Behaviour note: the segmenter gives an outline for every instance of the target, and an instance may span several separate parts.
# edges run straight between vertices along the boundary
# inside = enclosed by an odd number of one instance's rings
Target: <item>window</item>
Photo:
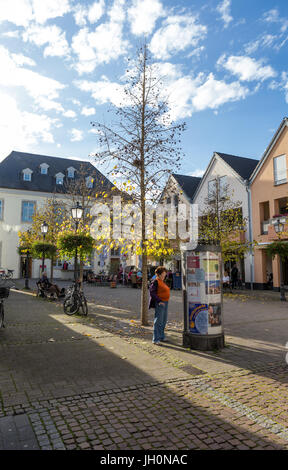
[[[45,163],[44,163],[40,165],[40,170],[41,174],[46,175],[48,174],[48,171],[49,165],[48,165]]]
[[[31,176],[33,172],[31,169],[27,168],[28,169],[24,169],[23,172],[23,180],[26,181],[31,181]]]
[[[71,167],[70,166],[67,170],[67,174],[68,178],[74,178],[75,170],[76,172],[75,168]]]
[[[225,176],[223,176],[219,178],[219,196],[220,198],[224,198],[227,192],[227,177]]]
[[[90,176],[86,178],[86,186],[88,189],[92,189],[93,187],[93,181],[94,181],[92,177]]]
[[[174,195],[174,203],[175,207],[178,207],[179,203],[179,199],[178,195]]]
[[[279,184],[286,183],[287,181],[287,174],[286,159],[286,155],[280,155],[282,156],[275,157],[273,162],[274,166],[274,184]]]
[[[22,217],[22,222],[32,222],[32,220],[34,213],[36,205],[36,202],[34,201],[22,201],[22,212],[21,219]]]
[[[171,202],[171,197],[167,197],[166,202],[168,204],[172,203]]]
[[[4,206],[4,201],[2,200],[0,200],[0,220],[3,220]]]
[[[216,196],[216,179],[215,179],[208,182],[208,201],[214,201]]]
[[[61,173],[59,173],[55,175],[56,181],[56,185],[63,185],[63,181],[64,175]]]

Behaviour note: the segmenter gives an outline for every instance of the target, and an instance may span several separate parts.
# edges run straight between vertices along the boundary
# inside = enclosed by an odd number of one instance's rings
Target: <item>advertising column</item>
[[[192,349],[207,350],[219,349],[224,347],[224,340],[222,310],[222,297],[221,274],[222,270],[221,253],[220,248],[216,246],[204,246],[198,245],[195,250],[188,250],[184,252],[182,261],[183,265],[184,332],[183,333],[183,345]]]

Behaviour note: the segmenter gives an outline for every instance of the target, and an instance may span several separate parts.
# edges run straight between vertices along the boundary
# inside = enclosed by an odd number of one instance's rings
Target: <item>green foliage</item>
[[[268,255],[272,256],[273,259],[277,254],[283,260],[288,258],[288,242],[280,241],[276,241],[278,242],[273,242],[273,243],[267,246],[266,250]]]
[[[25,244],[18,246],[17,249],[17,253],[21,256],[25,255],[26,256],[28,252],[30,257],[31,255],[31,247],[32,249],[31,245],[26,244],[24,245]]]
[[[50,243],[40,242],[34,242],[32,245],[32,254],[33,258],[37,258],[41,259],[44,256],[49,259],[53,258],[56,256],[57,250],[56,246]]]
[[[94,244],[95,242],[93,238],[90,234],[86,232],[80,232],[78,233],[66,231],[59,234],[57,242],[57,247],[59,251],[60,258],[72,258],[76,253],[76,248],[81,260],[83,259],[91,254],[94,248]]]

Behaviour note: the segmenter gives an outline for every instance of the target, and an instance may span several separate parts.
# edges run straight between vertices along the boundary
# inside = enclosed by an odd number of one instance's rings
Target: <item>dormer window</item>
[[[63,185],[64,174],[60,172],[61,173],[57,173],[55,176],[56,180],[56,185]]]
[[[76,169],[72,167],[69,167],[67,170],[67,174],[68,178],[74,178]]]
[[[49,165],[45,164],[47,163],[44,163],[40,164],[40,170],[41,174],[46,175],[48,174],[48,171]]]
[[[33,172],[31,169],[27,168],[23,170],[23,180],[26,181],[31,181],[31,177],[33,176],[31,176]]]
[[[86,178],[86,186],[88,189],[92,189],[93,187],[93,183],[94,179],[90,176],[89,176],[87,177]]]

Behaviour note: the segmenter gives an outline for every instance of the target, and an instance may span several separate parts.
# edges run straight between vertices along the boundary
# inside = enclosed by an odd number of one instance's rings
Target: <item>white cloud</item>
[[[162,79],[163,87],[163,96],[168,102],[170,120],[175,121],[184,118],[191,117],[193,113],[209,109],[217,110],[221,106],[228,102],[237,101],[246,97],[249,92],[248,88],[244,87],[237,81],[230,83],[216,79],[212,73],[206,76],[202,73],[198,74],[195,78],[191,75],[182,75],[181,69],[174,64],[164,63],[166,64],[158,64],[158,72]],[[95,82],[82,80],[74,83],[83,91],[89,92],[95,100],[97,104],[111,103],[117,107],[121,106],[127,102],[127,97],[124,92],[124,86],[120,84],[106,80]]]
[[[216,109],[225,103],[233,101],[237,101],[246,97],[249,92],[247,88],[242,87],[239,82],[234,82],[227,84],[226,82],[214,79],[214,74],[210,73],[207,80],[198,88],[196,94],[192,99],[192,103],[196,111],[201,111],[208,108],[212,109]]]
[[[83,91],[90,92],[95,101],[99,105],[111,102],[113,104],[117,107],[119,107],[127,100],[124,91],[124,86],[119,84],[115,82],[111,82],[108,80],[103,80],[96,82],[83,80],[81,81],[75,81],[76,86]]]
[[[102,16],[104,13],[105,8],[105,4],[104,0],[100,0],[93,3],[93,4],[88,7],[89,6],[83,6],[83,5],[79,3],[75,5],[74,10],[74,17],[75,21],[78,26],[84,26],[87,24],[87,20],[92,24],[96,23]]]
[[[171,16],[166,19],[160,29],[156,31],[151,40],[149,48],[154,56],[159,59],[167,59],[174,53],[185,50],[189,47],[194,47],[198,46],[198,43],[206,37],[207,30],[206,26],[197,23],[197,18],[192,16],[186,15],[188,16]]]
[[[74,66],[79,74],[92,72],[100,64],[106,64],[122,55],[126,54],[129,45],[128,41],[123,39],[122,34],[122,24],[117,22],[101,23],[92,33],[86,27],[79,30],[78,34],[75,35],[72,40],[72,49],[78,57],[78,61]]]
[[[82,131],[78,129],[74,128],[70,130],[71,136],[70,142],[76,142],[84,140],[83,139],[83,131]]]
[[[23,40],[26,42],[32,42],[38,46],[42,46],[48,43],[44,50],[44,57],[50,56],[67,57],[69,54],[69,47],[65,33],[58,26],[54,25],[44,26],[34,25],[27,28],[23,34]]]
[[[188,176],[201,177],[202,177],[205,172],[205,170],[197,168],[198,169],[196,169],[188,174],[190,175]]]
[[[143,0],[133,0],[131,7],[128,10],[128,16],[131,26],[131,30],[134,35],[138,35],[149,34],[153,31],[156,22],[158,18],[165,15],[162,3],[158,0],[146,0],[144,3]]]
[[[263,18],[262,16],[263,21],[267,22],[268,23],[278,23],[280,26],[280,30],[283,34],[288,28],[288,19],[281,16],[280,16],[279,12],[277,8],[274,8],[264,13]]]
[[[12,59],[17,66],[19,65],[20,66],[25,65],[36,66],[36,64],[34,60],[29,57],[25,56],[22,54],[16,54],[12,53],[11,56]]]
[[[63,112],[63,116],[66,117],[71,118],[75,118],[77,116],[75,112],[76,111],[70,110],[66,110],[68,111]]]
[[[90,6],[90,7],[88,11],[88,19],[90,23],[96,23],[102,16],[104,12],[105,5],[104,0],[99,0],[101,1],[95,2]]]
[[[95,115],[96,113],[96,111],[94,107],[83,107],[83,110],[82,108],[81,114],[86,116]]]
[[[37,106],[45,111],[54,111],[58,113],[64,113],[64,109],[61,103],[56,101],[52,99],[46,98],[43,96],[38,96],[36,102],[37,100]]]
[[[288,105],[288,72],[284,71],[281,73],[281,77],[280,81],[272,81],[269,85],[269,89],[274,90],[279,90],[284,91],[285,95],[285,100]]]
[[[34,146],[36,147],[39,142],[54,143],[53,130],[58,124],[58,120],[49,118],[47,115],[24,112],[19,109],[17,102],[14,98],[5,93],[6,94],[0,92],[0,97],[1,107],[4,112],[0,113],[0,127],[1,141],[0,160],[7,156],[12,150],[32,151]]]
[[[13,30],[15,31],[10,31],[4,32],[0,35],[2,36],[12,38],[18,38],[20,36],[20,32],[17,30]]]
[[[227,70],[238,77],[241,81],[251,81],[256,80],[263,81],[269,78],[275,77],[277,74],[275,70],[271,66],[267,65],[263,65],[263,60],[257,60],[247,56],[231,56],[227,58],[225,54],[218,59],[217,66],[223,66]]]
[[[231,7],[231,0],[223,0],[223,2],[218,5],[216,9],[221,15],[221,19],[223,20],[225,28],[229,26],[230,22],[233,21],[233,18],[230,13]]]
[[[25,27],[33,21],[40,24],[44,24],[49,19],[60,17],[69,12],[71,8],[69,0],[51,0],[47,1],[43,0],[1,0],[0,18],[0,22],[8,21],[17,25]]]
[[[19,26],[27,26],[32,17],[33,12],[32,5],[30,0],[1,0],[0,17],[0,22],[8,21]]]
[[[23,87],[36,104],[46,110],[49,109],[49,101],[52,101],[50,108],[51,109],[58,107],[60,112],[61,105],[57,104],[54,100],[59,97],[59,92],[65,88],[65,85],[55,80],[23,67],[17,65],[18,56],[16,58],[9,54],[8,50],[1,46],[0,47],[0,67],[1,71],[0,76],[0,85],[7,87]]]
[[[32,0],[33,11],[34,13],[34,18],[37,23],[44,24],[48,20],[54,18],[60,17],[69,12],[71,8],[70,5],[69,0],[51,0],[47,1],[39,0]]]

